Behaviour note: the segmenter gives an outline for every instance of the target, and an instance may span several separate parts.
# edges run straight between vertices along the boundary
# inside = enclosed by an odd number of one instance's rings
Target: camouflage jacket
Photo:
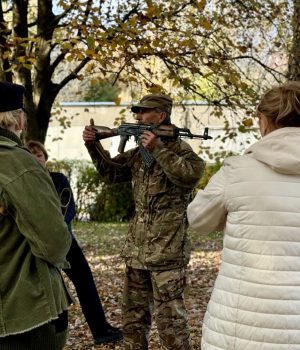
[[[130,150],[111,159],[108,152],[98,153],[94,144],[87,144],[86,146],[97,169],[104,180],[109,183],[132,181],[135,203],[135,213],[130,223],[124,247],[121,254],[125,258],[126,264],[136,268],[152,270],[165,270],[172,269],[187,265],[190,253],[190,246],[187,234],[187,227],[186,208],[191,199],[192,190],[197,184],[204,170],[204,161],[195,154],[187,143],[179,139],[174,142],[156,146],[152,153],[156,161],[152,167],[148,168],[140,155],[138,147]]]

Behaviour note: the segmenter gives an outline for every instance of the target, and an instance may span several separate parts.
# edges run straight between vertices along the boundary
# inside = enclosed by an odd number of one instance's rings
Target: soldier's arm
[[[194,188],[203,174],[205,165],[204,161],[195,153],[187,143],[184,143],[178,153],[168,148],[163,144],[158,144],[152,152],[156,160],[160,165],[164,171],[169,180],[179,186],[189,188]]]
[[[95,166],[101,177],[106,183],[117,183],[122,182],[131,181],[132,178],[130,166],[130,161],[132,157],[132,152],[130,151],[120,154],[115,157],[111,158],[110,153],[104,149],[100,143],[86,143],[85,145]]]

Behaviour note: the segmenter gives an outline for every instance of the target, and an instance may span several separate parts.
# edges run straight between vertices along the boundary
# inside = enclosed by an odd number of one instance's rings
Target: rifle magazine
[[[140,144],[139,147],[139,151],[144,161],[148,168],[153,167],[151,166],[155,163],[155,159],[153,155],[145,148]]]

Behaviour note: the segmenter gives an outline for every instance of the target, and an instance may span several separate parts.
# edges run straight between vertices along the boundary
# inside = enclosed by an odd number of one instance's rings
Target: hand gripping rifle
[[[125,123],[116,128],[111,128],[103,126],[95,126],[92,118],[90,124],[96,132],[96,140],[98,141],[107,138],[120,135],[121,139],[118,149],[118,153],[123,153],[125,148],[126,143],[129,139],[129,137],[133,136],[135,140],[139,144],[140,148],[140,152],[144,160],[148,167],[151,167],[155,160],[152,154],[139,143],[140,136],[146,131],[149,131],[153,133],[164,140],[174,140],[179,137],[198,138],[206,140],[208,139],[212,139],[212,137],[208,135],[208,128],[206,127],[204,131],[203,135],[198,135],[192,134],[188,128],[179,128],[172,124],[168,125],[158,124],[147,124]]]

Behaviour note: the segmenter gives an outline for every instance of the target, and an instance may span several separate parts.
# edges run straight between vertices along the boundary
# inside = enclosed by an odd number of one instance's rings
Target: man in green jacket
[[[193,151],[189,145],[180,139],[170,140],[162,140],[153,133],[149,131],[144,132],[140,139],[139,146],[115,157],[111,160],[108,153],[103,150],[100,144],[96,144],[95,130],[90,126],[86,126],[83,135],[83,139],[94,163],[104,180],[110,183],[132,181],[135,201],[135,213],[130,224],[122,254],[126,264],[125,283],[123,298],[123,329],[125,349],[135,349],[144,350],[148,349],[148,337],[151,324],[151,305],[154,301],[155,318],[162,348],[170,350],[190,350],[190,345],[186,311],[183,297],[186,275],[186,269],[189,259],[190,247],[187,230],[186,208],[191,199],[192,191],[203,173],[204,163]],[[132,110],[136,115],[137,122],[145,124],[170,124],[172,101],[169,96],[158,94],[151,94],[144,96],[139,104],[132,106]],[[140,152],[141,147],[145,149],[152,155],[153,164],[149,166],[144,161]]]
[[[26,349],[61,350],[65,344],[67,331],[67,310],[71,300],[62,279],[60,269],[67,266],[66,255],[70,247],[71,241],[70,235],[61,213],[59,200],[50,177],[45,170],[37,162],[30,152],[23,147],[20,138],[25,122],[25,116],[23,110],[23,87],[19,85],[0,82],[0,287],[0,350],[15,350]]]

